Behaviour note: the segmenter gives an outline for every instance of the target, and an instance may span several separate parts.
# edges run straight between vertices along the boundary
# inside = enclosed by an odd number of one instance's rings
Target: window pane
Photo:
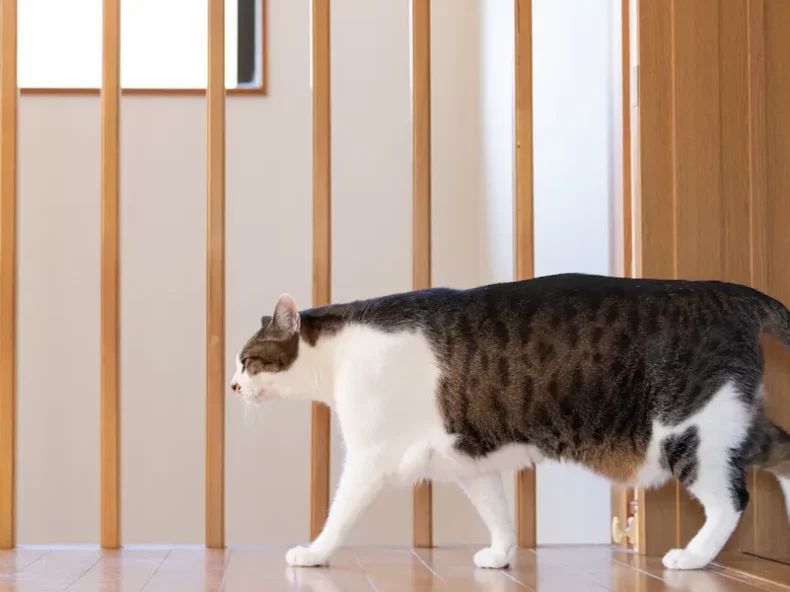
[[[207,81],[207,0],[121,0],[121,83],[124,88],[205,88]],[[19,0],[19,83],[22,88],[96,88],[101,86],[102,0]],[[239,57],[238,37],[239,25],[238,20],[239,0],[225,0],[226,87],[231,88],[238,86],[237,64]],[[256,25],[257,38],[255,42],[256,81],[260,79],[261,27]],[[253,11],[245,10],[245,19],[252,11],[254,20],[260,21],[261,1],[255,1]]]
[[[20,87],[100,87],[101,75],[102,0],[18,0],[18,78]]]

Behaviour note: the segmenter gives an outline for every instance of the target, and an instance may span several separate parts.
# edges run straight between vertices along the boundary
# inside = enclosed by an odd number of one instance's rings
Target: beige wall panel
[[[202,98],[181,99],[128,97],[121,101],[120,293],[121,297],[121,539],[123,543],[202,543],[204,534],[205,338],[205,106]]]
[[[18,441],[17,464],[18,544],[98,543],[99,534],[99,286],[100,211],[99,192],[100,137],[99,98],[30,97],[20,101],[18,244]]]
[[[260,316],[271,314],[280,293],[291,293],[300,309],[311,306],[312,226],[311,102],[309,64],[309,2],[269,1],[269,48],[269,68],[270,96],[264,99],[237,97],[227,100],[226,287],[226,347],[228,379],[235,373],[235,355],[245,342],[260,326]],[[229,395],[226,418],[226,544],[305,543],[309,538],[309,484],[310,404],[305,402],[269,402],[246,413],[241,403]]]

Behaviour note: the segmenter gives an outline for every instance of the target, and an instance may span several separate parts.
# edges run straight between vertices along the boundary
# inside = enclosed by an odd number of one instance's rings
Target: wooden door
[[[790,34],[790,0],[638,0],[637,7],[638,85],[636,189],[634,198],[636,275],[644,277],[662,277],[722,279],[750,284],[790,305]],[[658,491],[637,491],[641,552],[656,556],[687,543],[704,521],[701,507],[673,483]],[[784,501],[773,476],[761,473],[750,476],[751,503],[728,548],[790,562],[790,535]],[[766,340],[768,406],[771,419],[790,430],[790,355],[771,340]]]

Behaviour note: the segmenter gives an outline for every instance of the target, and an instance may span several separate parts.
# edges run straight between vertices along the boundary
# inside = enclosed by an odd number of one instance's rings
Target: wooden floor
[[[343,550],[337,553],[329,568],[288,568],[284,561],[284,548],[237,548],[220,551],[180,548],[132,548],[110,552],[93,549],[65,548],[22,548],[9,552],[0,552],[0,591],[113,591],[180,592],[185,591],[272,592],[293,590],[319,592],[350,592],[469,591],[612,592],[683,590],[694,592],[787,592],[787,588],[770,583],[786,581],[790,587],[790,567],[742,556],[732,559],[732,568],[717,567],[703,571],[689,572],[666,572],[658,559],[647,559],[606,547],[543,548],[536,551],[520,550],[513,566],[506,570],[477,570],[472,564],[473,549],[462,548],[425,550],[364,548]],[[763,569],[761,580],[741,574],[756,566]]]

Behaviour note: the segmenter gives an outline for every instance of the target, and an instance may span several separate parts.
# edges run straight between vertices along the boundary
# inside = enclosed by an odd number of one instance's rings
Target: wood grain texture
[[[690,3],[674,2],[673,16],[674,88],[673,129],[674,190],[676,197],[675,219],[676,277],[691,279],[719,279],[723,271],[720,245],[722,244],[721,175],[722,130],[719,85],[719,0],[696,0]]]
[[[790,20],[790,4],[782,0],[765,0],[763,13],[765,82],[765,180],[765,201],[761,206],[765,208],[763,235],[765,254],[765,289],[767,293],[785,303],[790,305],[790,275],[787,270],[790,248],[787,231],[790,226],[790,91],[790,38],[787,34],[787,24]],[[784,517],[784,501],[776,480],[767,475],[763,475],[754,496],[756,503],[756,554],[790,563],[790,529]],[[790,429],[790,356],[774,339],[766,340],[766,411],[769,418],[786,429]]]
[[[790,301],[790,281],[784,270],[790,251],[785,231],[790,220],[790,168],[790,115],[785,105],[790,104],[790,43],[782,25],[790,20],[790,4],[777,0],[702,0],[670,3],[640,2],[640,139],[641,169],[639,225],[645,238],[642,254],[643,275],[718,279],[750,284],[784,302]],[[775,477],[755,471],[749,477],[751,502],[724,551],[741,550],[777,560],[790,562],[790,529],[785,519],[785,503]],[[685,545],[705,521],[701,507],[682,489],[674,484],[657,492],[640,493],[640,520],[647,553],[659,554],[676,545]],[[768,417],[780,425],[790,426],[790,359],[774,340],[764,339]]]
[[[206,545],[213,549],[224,548],[224,492],[225,404],[226,387],[225,380],[225,210],[226,164],[224,61],[224,0],[208,0],[208,69],[207,110],[207,237],[206,348]]]
[[[331,299],[331,119],[330,0],[312,0],[312,83],[313,113],[313,306],[327,305]],[[311,539],[315,539],[321,531],[328,515],[330,472],[330,409],[323,404],[314,402],[312,407],[310,520]]]
[[[638,506],[638,522],[639,540],[633,551],[642,555],[661,556],[669,550],[678,546],[677,499],[678,490],[675,482],[656,490],[650,490],[638,489],[634,491]]]
[[[532,28],[532,0],[516,0],[515,7],[515,191],[514,199],[515,279],[520,280],[534,277],[533,174],[533,99]],[[530,548],[537,545],[536,514],[536,483],[534,470],[522,470],[516,474],[516,518],[517,540],[519,546]]]
[[[696,0],[692,3],[674,2],[672,14],[673,39],[671,47],[673,52],[673,143],[675,211],[675,231],[674,236],[676,277],[687,279],[723,279],[722,241],[723,237],[722,178],[722,133],[719,67],[719,29],[720,25],[719,0]],[[705,517],[699,505],[683,487],[678,487],[679,544],[684,547],[704,524]],[[739,241],[742,249],[746,241]]]
[[[766,188],[767,179],[766,164],[766,93],[765,34],[765,0],[755,0],[747,4],[747,33],[748,55],[747,63],[748,77],[748,114],[749,134],[748,151],[749,183],[750,257],[751,285],[760,290],[765,290],[767,285],[767,260],[768,256],[767,241],[765,230],[767,225]]]
[[[639,0],[637,10],[639,66],[640,70],[639,91],[639,165],[640,171],[638,193],[640,217],[637,222],[641,241],[641,275],[645,277],[675,278],[675,255],[674,240],[666,240],[675,234],[674,164],[672,148],[674,140],[673,127],[673,55],[670,49],[672,45],[672,4],[668,2],[654,2],[650,0]]]
[[[283,562],[284,548],[265,546],[214,550],[174,547],[125,549],[118,551],[71,549],[16,550],[7,554],[0,565],[0,575],[7,581],[2,590],[67,590],[75,592],[110,590],[157,592],[216,591],[231,592],[300,590],[320,592],[404,592],[436,590],[459,592],[487,590],[499,592],[599,591],[624,592],[667,592],[680,590],[706,592],[782,592],[788,590],[790,567],[736,553],[723,559],[723,565],[704,570],[670,572],[664,569],[659,558],[646,558],[605,547],[558,547],[516,551],[511,566],[505,570],[475,569],[472,560],[475,547],[452,547],[424,550],[372,547],[339,549],[326,569],[284,569]]]
[[[748,2],[721,2],[719,8],[719,52],[718,57],[721,134],[721,252],[722,260],[721,279],[750,285],[753,280],[751,265],[751,210],[749,154],[750,150],[749,83]],[[738,526],[725,547],[725,552],[754,549],[754,513],[756,505],[753,500],[746,508]],[[756,481],[754,472],[749,477],[750,494],[754,496]]]
[[[431,88],[431,0],[412,0],[412,111],[413,133],[413,241],[412,249],[413,265],[413,286],[415,290],[431,287]],[[413,492],[413,543],[416,548],[427,548],[433,546],[433,530],[432,485],[427,481],[415,486]]]
[[[120,147],[119,138],[120,74],[120,0],[103,0],[103,6],[101,124],[101,202],[102,237],[101,242],[101,406],[101,547],[111,549],[118,548],[120,544],[120,356],[119,217],[119,185]]]
[[[748,55],[747,61],[748,83],[748,110],[747,114],[749,139],[748,143],[749,195],[750,265],[750,285],[765,292],[768,285],[767,271],[768,267],[767,214],[766,123],[765,0],[754,0],[748,3],[746,20]],[[770,532],[770,526],[765,526],[772,518],[772,506],[777,507],[775,477],[765,472],[753,470],[749,478],[751,502],[742,521],[735,546],[747,552],[758,553],[766,546],[757,536],[761,533]]]
[[[17,137],[17,0],[1,0],[0,5],[0,122],[0,549],[9,549],[15,546],[16,406],[16,259]]]
[[[675,236],[676,232],[674,168],[674,111],[673,76],[674,54],[672,50],[673,36],[672,3],[639,0],[637,7],[638,48],[640,77],[639,84],[639,179],[637,194],[639,217],[636,224],[640,246],[636,267],[640,276],[671,278],[676,276]],[[636,498],[638,502],[640,541],[638,553],[657,555],[677,546],[678,538],[677,509],[677,485],[672,483],[656,490],[637,490]]]

